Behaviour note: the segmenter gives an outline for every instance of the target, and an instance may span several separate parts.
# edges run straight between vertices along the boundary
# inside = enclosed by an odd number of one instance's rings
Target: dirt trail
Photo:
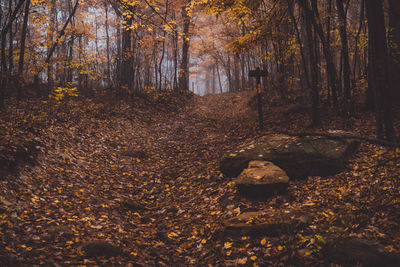
[[[366,143],[362,144],[357,154],[342,173],[327,177],[310,177],[290,182],[288,195],[274,197],[264,201],[252,201],[239,197],[231,180],[223,177],[217,167],[222,154],[239,144],[257,139],[257,117],[254,109],[249,108],[250,92],[241,92],[195,98],[178,113],[153,112],[137,107],[133,110],[126,106],[118,109],[84,100],[48,113],[32,110],[16,118],[22,121],[37,120],[18,136],[23,140],[29,129],[40,130],[40,135],[31,136],[42,152],[35,166],[25,166],[18,178],[0,181],[0,266],[185,266],[192,264],[196,266],[241,265],[268,266],[318,266],[327,264],[321,251],[327,239],[355,236],[377,241],[389,251],[400,252],[398,184],[399,171],[398,152]],[[262,235],[229,237],[220,235],[222,221],[247,211],[268,210],[271,219],[278,218],[282,210],[300,211],[312,218],[309,227],[277,236]],[[301,131],[308,125],[306,115],[290,111],[283,106],[266,110],[264,134],[288,128]],[[371,134],[371,119],[367,113],[354,120],[354,130]],[[341,119],[327,113],[325,121],[331,123],[318,130],[340,129]],[[100,257],[89,257],[84,251],[89,241],[100,241],[108,243],[89,243],[93,254]],[[9,132],[23,127],[7,127]],[[100,244],[102,249],[93,250]]]
[[[83,116],[79,121],[59,123],[49,128],[43,135],[45,142],[45,151],[36,167],[25,169],[20,178],[26,187],[19,192],[7,225],[2,225],[4,251],[8,254],[3,261],[29,265],[63,265],[98,264],[103,265],[116,264],[171,265],[192,263],[197,264],[216,263],[220,249],[213,238],[220,225],[219,220],[230,200],[234,198],[233,189],[218,171],[218,161],[223,153],[243,138],[248,135],[255,123],[251,120],[252,112],[248,109],[246,93],[231,95],[195,97],[193,104],[188,106],[184,112],[154,119],[151,123],[143,123],[138,120],[132,121],[123,118],[99,119]],[[110,258],[104,257],[88,259],[81,250],[82,244],[94,240],[104,240],[125,251],[122,255]],[[121,151],[143,151],[139,158],[122,156]],[[140,207],[134,207],[132,203],[136,203]]]

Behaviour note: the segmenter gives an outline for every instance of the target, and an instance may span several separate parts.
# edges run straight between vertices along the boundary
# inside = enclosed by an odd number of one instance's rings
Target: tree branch
[[[300,136],[298,137],[310,136],[327,137],[327,138],[339,140],[344,139],[352,139],[361,141],[365,141],[369,143],[387,147],[398,148],[400,148],[400,143],[398,142],[392,142],[380,139],[372,138],[368,136],[358,135],[348,133],[334,134],[326,133],[308,132],[296,133],[284,132],[280,132],[278,133],[285,134],[291,136]]]

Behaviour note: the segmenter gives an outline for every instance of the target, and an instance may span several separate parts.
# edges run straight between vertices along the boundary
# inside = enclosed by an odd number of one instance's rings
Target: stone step
[[[253,198],[266,198],[277,195],[281,195],[286,193],[289,182],[289,178],[284,170],[280,168],[272,163],[267,161],[251,161],[248,168],[242,171],[242,172],[235,181],[238,188],[239,193],[246,197]]]

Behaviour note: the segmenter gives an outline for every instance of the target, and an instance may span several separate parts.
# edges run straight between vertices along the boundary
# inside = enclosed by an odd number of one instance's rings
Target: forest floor
[[[326,240],[340,236],[355,236],[376,240],[389,251],[400,252],[399,152],[364,142],[343,173],[327,177],[312,177],[290,183],[288,196],[280,196],[262,201],[248,200],[239,196],[232,180],[223,176],[218,169],[219,161],[224,153],[240,144],[269,133],[289,130],[295,132],[305,131],[309,117],[306,109],[299,106],[278,106],[265,111],[266,131],[257,131],[257,117],[251,99],[251,91],[191,98],[185,105],[176,101],[176,107],[165,110],[136,108],[132,110],[124,105],[112,107],[87,100],[73,101],[57,106],[24,101],[17,108],[10,102],[8,112],[0,117],[1,131],[0,158],[9,168],[9,172],[0,172],[3,177],[0,181],[0,266],[119,266],[178,266],[192,264],[196,266],[275,265],[318,265],[325,262],[321,250]],[[223,220],[243,212],[267,209],[274,211],[284,208],[296,209],[308,214],[313,219],[308,228],[275,237],[261,236],[227,237],[221,234]],[[360,112],[352,120],[352,131],[373,137],[373,114]],[[316,130],[341,129],[341,118],[327,111],[321,115],[325,126]],[[105,241],[102,252],[92,250],[86,245],[91,241]]]

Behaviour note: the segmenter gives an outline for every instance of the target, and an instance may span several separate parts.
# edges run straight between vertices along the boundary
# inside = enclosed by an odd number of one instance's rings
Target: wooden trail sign
[[[250,70],[249,73],[249,77],[255,77],[257,82],[257,88],[258,104],[259,122],[259,127],[262,131],[263,127],[263,123],[262,106],[262,100],[261,81],[261,77],[266,77],[267,75],[267,71],[265,70],[261,70],[259,67],[255,70]]]

